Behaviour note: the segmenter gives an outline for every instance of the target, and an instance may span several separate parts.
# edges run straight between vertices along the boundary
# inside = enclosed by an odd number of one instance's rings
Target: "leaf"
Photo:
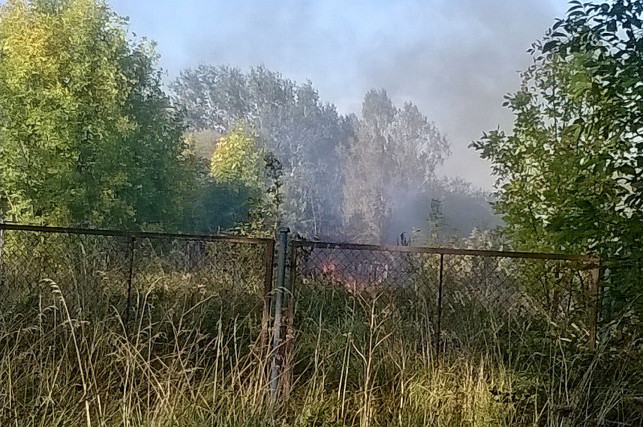
[[[554,49],[560,45],[560,42],[557,40],[551,40],[544,44],[543,49],[542,47],[542,52],[545,53],[549,52]]]

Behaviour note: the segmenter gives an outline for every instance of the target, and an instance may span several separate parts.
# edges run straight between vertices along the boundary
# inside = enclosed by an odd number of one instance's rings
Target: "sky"
[[[312,81],[322,100],[335,104],[340,113],[359,113],[364,95],[368,89],[385,89],[397,105],[410,100],[446,134],[451,144],[452,155],[439,170],[439,174],[454,177],[459,176],[486,190],[491,190],[495,179],[491,174],[490,165],[467,146],[484,132],[499,127],[511,131],[512,115],[502,104],[503,96],[520,88],[519,72],[529,66],[531,60],[526,51],[567,9],[565,0],[428,0],[422,1],[300,0],[240,1],[186,0],[108,0],[118,15],[130,17],[129,32],[155,40],[166,82],[172,81],[182,69],[203,64],[236,66],[246,70],[251,66],[262,65],[298,82]]]

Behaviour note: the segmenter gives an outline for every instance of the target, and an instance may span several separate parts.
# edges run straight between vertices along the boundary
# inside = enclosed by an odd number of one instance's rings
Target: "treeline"
[[[498,177],[496,210],[503,215],[505,234],[511,237],[513,246],[528,250],[591,253],[600,255],[605,289],[603,301],[606,317],[616,310],[627,313],[636,312],[643,319],[643,1],[615,0],[600,3],[572,1],[566,17],[555,22],[542,39],[534,43],[529,51],[534,62],[522,75],[523,81],[520,90],[507,96],[505,104],[515,115],[512,133],[498,129],[485,134],[471,145],[491,162],[494,172]]]
[[[246,73],[236,68],[207,66],[184,70],[171,86],[176,104],[186,106],[192,150],[203,158],[211,160],[211,173],[214,177],[250,191],[260,203],[251,205],[249,215],[251,226],[258,217],[275,224],[281,221],[305,237],[341,238],[367,242],[393,242],[403,231],[410,235],[414,227],[426,226],[431,200],[449,198],[478,207],[478,224],[493,223],[486,195],[460,180],[456,182],[437,178],[435,170],[449,154],[448,142],[438,129],[411,102],[396,108],[384,90],[370,90],[365,96],[360,115],[341,116],[332,104],[322,102],[310,82],[300,85],[263,67],[252,68]],[[455,232],[468,234],[475,226],[472,221],[457,223],[462,214],[453,217],[449,225]]]
[[[159,227],[181,228],[183,219],[190,214],[193,193],[198,186],[200,166],[198,160],[185,151],[184,142],[185,124],[182,113],[163,90],[153,45],[145,40],[135,41],[127,39],[124,19],[117,16],[101,1],[85,0],[29,1],[9,0],[0,9],[0,183],[2,216],[5,220],[56,225],[76,225],[120,228]]]
[[[440,216],[445,229],[467,236],[476,225],[495,224],[486,195],[461,182],[456,184],[436,176],[436,169],[450,153],[446,137],[411,102],[395,107],[384,90],[367,92],[360,115],[339,115],[334,105],[321,101],[311,82],[299,84],[261,66],[245,71],[224,66],[203,66],[183,71],[165,93],[152,42],[128,39],[126,21],[112,12],[105,3],[96,0],[12,1],[2,6],[0,36],[4,42],[0,64],[1,152],[2,216],[8,220],[64,225],[175,230],[204,233],[221,231],[272,234],[279,224],[288,225],[303,237],[392,243],[403,232],[410,236],[414,228],[426,226],[431,204],[451,198],[466,207],[460,211],[477,215]]]

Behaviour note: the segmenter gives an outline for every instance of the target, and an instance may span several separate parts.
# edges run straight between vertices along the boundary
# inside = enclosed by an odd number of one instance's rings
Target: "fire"
[[[348,291],[354,294],[371,294],[380,289],[386,275],[380,275],[376,274],[369,278],[368,276],[359,271],[350,271],[338,264],[336,260],[326,260],[321,262],[320,269],[322,277],[334,284],[342,286]]]

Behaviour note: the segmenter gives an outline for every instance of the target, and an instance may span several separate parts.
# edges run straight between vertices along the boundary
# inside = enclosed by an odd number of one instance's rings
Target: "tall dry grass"
[[[265,366],[261,343],[257,342],[256,320],[239,316],[228,317],[207,304],[212,300],[205,299],[188,307],[179,302],[159,312],[149,291],[139,295],[136,322],[127,334],[122,316],[118,312],[99,320],[83,320],[72,315],[67,307],[66,298],[56,283],[43,280],[40,297],[43,303],[35,317],[14,313],[11,318],[3,318],[0,339],[0,388],[0,418],[2,425],[182,425],[209,419],[228,425],[250,422],[265,413]]]
[[[640,425],[643,420],[642,395],[643,349],[640,330],[633,329],[638,321],[630,319],[630,335],[617,340],[608,325],[602,331],[602,342],[594,353],[587,348],[586,331],[575,330],[573,326],[556,324],[547,318],[517,318],[514,313],[473,304],[459,308],[459,316],[442,335],[443,345],[439,353],[435,352],[435,306],[416,293],[393,295],[387,291],[375,294],[355,295],[338,286],[331,287],[320,277],[300,287],[296,297],[292,355],[293,367],[289,377],[291,397],[285,408],[292,421],[304,425],[468,425],[472,426],[517,425],[573,426],[578,425]]]
[[[446,426],[534,425],[557,426],[590,425],[642,425],[642,342],[638,320],[622,316],[603,328],[598,351],[591,352],[585,347],[584,331],[558,325],[545,317],[518,319],[514,314],[477,305],[460,305],[456,315],[445,312],[441,352],[435,352],[435,305],[429,296],[409,288],[402,292],[355,293],[318,277],[298,284],[294,298],[294,317],[282,350],[281,396],[273,403],[266,394],[269,356],[262,340],[261,275],[247,254],[239,253],[228,259],[242,262],[219,270],[199,267],[204,273],[182,271],[164,260],[165,254],[145,252],[151,263],[139,266],[128,313],[123,300],[126,291],[122,271],[117,274],[102,261],[93,264],[71,257],[56,261],[58,268],[32,268],[28,286],[4,286],[11,294],[0,313],[0,425],[184,426],[188,425],[399,426],[425,425]],[[21,269],[5,268],[4,284],[16,283],[8,275]],[[58,274],[62,265],[67,267],[66,274]]]

